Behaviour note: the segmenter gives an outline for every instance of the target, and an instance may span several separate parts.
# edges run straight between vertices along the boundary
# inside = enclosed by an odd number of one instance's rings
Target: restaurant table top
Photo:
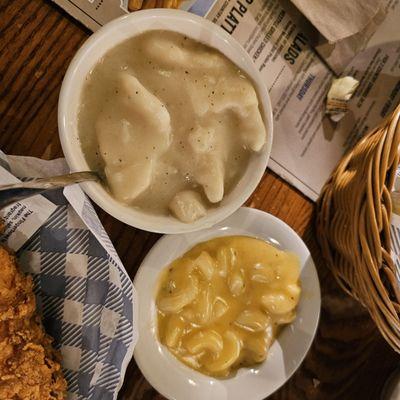
[[[317,399],[325,400],[332,399],[378,399],[384,383],[399,361],[399,356],[387,345],[363,308],[340,289],[327,269],[318,250],[313,225],[313,203],[268,169],[257,189],[246,204],[272,214],[290,225],[303,239],[309,248],[317,266],[322,292],[322,307],[319,328],[313,344],[302,365],[286,384],[269,398],[274,400]],[[61,83],[69,63],[79,47],[91,33],[50,1],[40,0],[22,0],[16,1],[0,0],[0,76],[1,81],[0,110],[0,149],[8,154],[23,155],[51,159],[63,156],[58,135],[57,120],[57,105]],[[132,280],[142,260],[159,236],[127,226],[96,207],[102,222]],[[122,400],[163,399],[147,382],[132,359],[126,373],[125,381],[118,398]]]

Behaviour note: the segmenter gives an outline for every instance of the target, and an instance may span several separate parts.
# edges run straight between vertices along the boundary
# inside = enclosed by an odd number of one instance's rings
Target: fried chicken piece
[[[64,400],[67,386],[62,373],[59,354],[52,347],[52,338],[45,333],[39,317],[35,312],[36,306],[32,278],[21,273],[18,269],[15,258],[0,246],[0,400]]]
[[[6,321],[10,319],[30,317],[34,312],[36,307],[32,280],[30,276],[25,276],[18,271],[14,257],[9,254],[4,248],[0,247],[0,321]]]

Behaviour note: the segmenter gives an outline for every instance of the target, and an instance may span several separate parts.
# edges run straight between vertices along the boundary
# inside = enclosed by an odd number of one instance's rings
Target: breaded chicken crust
[[[58,400],[65,399],[67,385],[62,373],[59,353],[52,348],[52,338],[45,333],[40,318],[36,313],[36,305],[33,287],[32,278],[20,272],[16,263],[15,257],[0,245],[0,400]]]

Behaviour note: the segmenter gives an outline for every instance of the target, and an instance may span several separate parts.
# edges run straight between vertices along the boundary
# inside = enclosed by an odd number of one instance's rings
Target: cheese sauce
[[[289,323],[295,318],[295,310],[300,297],[299,272],[299,261],[296,255],[279,250],[262,240],[243,236],[232,236],[216,238],[197,245],[167,267],[162,273],[156,300],[158,312],[158,328],[159,340],[183,363],[207,375],[225,377],[242,366],[251,366],[266,359],[268,350],[275,338],[281,325]]]

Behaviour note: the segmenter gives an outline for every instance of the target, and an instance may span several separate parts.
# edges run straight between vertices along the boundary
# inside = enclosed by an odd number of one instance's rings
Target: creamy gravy
[[[266,131],[260,113],[257,95],[250,79],[222,54],[217,51],[177,33],[162,31],[151,31],[123,42],[107,53],[88,75],[81,97],[81,104],[78,121],[79,134],[84,153],[91,168],[105,172],[110,190],[118,200],[154,214],[168,214],[171,210],[181,221],[190,222],[205,215],[207,208],[219,203],[237,182],[246,168],[251,152],[260,150],[266,141]]]
[[[299,272],[299,261],[296,255],[279,250],[265,242],[255,238],[239,236],[217,238],[199,244],[169,265],[161,275],[156,301],[158,312],[158,332],[160,341],[181,361],[187,365],[203,373],[214,376],[226,376],[242,366],[251,366],[265,360],[268,350],[276,336],[281,325],[291,322],[295,317],[295,310],[300,297]]]

